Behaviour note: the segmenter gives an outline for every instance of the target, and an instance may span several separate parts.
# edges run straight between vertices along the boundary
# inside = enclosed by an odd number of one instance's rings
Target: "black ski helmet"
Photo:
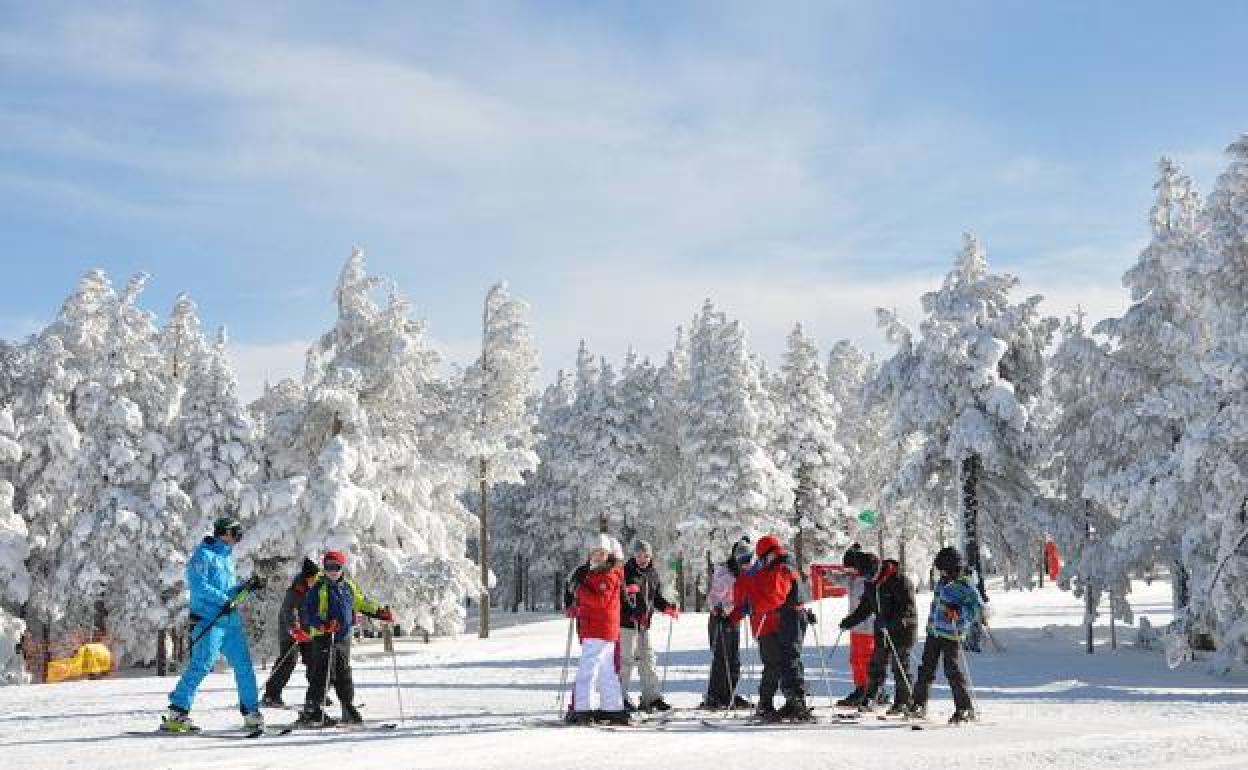
[[[229,516],[223,516],[216,519],[213,524],[213,535],[219,537],[228,533],[232,535],[237,539],[242,538],[243,529],[242,524],[236,518]]]
[[[862,553],[860,544],[855,542],[844,552],[842,562],[843,566],[855,569],[860,570],[860,558]]]
[[[934,559],[934,566],[940,571],[945,573],[954,574],[962,572],[965,564],[962,555],[956,547],[952,546],[945,546],[938,551]]]

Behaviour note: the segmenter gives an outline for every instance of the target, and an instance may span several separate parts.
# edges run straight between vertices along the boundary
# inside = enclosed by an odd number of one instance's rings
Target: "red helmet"
[[[759,539],[756,544],[755,549],[756,556],[760,559],[764,558],[768,553],[775,552],[780,556],[785,556],[787,552],[779,538],[772,534],[768,534]]]
[[[343,551],[331,550],[324,554],[322,562],[323,565],[336,564],[345,568],[348,562],[346,554]]]

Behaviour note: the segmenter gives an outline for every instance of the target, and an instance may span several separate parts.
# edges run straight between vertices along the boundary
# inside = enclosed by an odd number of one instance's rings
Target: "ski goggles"
[[[344,569],[343,565],[331,562],[324,564],[323,571],[327,572],[340,572]]]

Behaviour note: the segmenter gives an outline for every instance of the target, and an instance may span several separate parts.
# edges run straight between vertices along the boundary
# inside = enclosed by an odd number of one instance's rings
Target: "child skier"
[[[965,566],[961,553],[953,546],[946,546],[936,554],[934,565],[941,575],[932,599],[922,660],[915,688],[913,705],[909,713],[913,718],[926,718],[926,706],[930,687],[934,680],[937,665],[943,656],[944,667],[955,703],[955,711],[949,722],[956,724],[975,720],[975,715],[966,676],[962,669],[960,644],[965,633],[982,616],[983,602],[972,580],[964,572]]]
[[[809,620],[803,602],[801,575],[794,561],[776,536],[767,535],[759,539],[755,549],[757,561],[754,569],[739,578],[734,588],[737,602],[729,616],[731,622],[738,623],[748,613],[764,666],[759,685],[759,700],[755,715],[761,721],[774,722],[786,719],[794,721],[814,721],[814,717],[805,700],[806,689],[801,654],[804,637]],[[783,692],[787,702],[778,710],[774,708],[773,701],[777,689]]]
[[[836,702],[836,706],[856,708],[863,702],[863,697],[868,681],[869,662],[874,650],[874,617],[868,617],[855,626],[850,628],[849,662],[855,687],[849,694]],[[867,581],[864,575],[863,551],[857,542],[844,552],[842,564],[851,571],[847,576],[846,585],[848,592],[848,606],[852,609],[857,607],[861,601]]]
[[[275,665],[265,685],[261,706],[268,708],[281,708],[286,705],[282,698],[282,692],[297,665],[296,646],[300,657],[306,657],[306,648],[291,637],[291,630],[299,626],[299,612],[307,593],[316,583],[320,575],[320,566],[314,561],[304,556],[300,572],[292,581],[286,592],[279,610],[277,629],[279,640],[279,654]]]
[[[303,710],[296,722],[303,725],[330,726],[338,723],[325,714],[322,705],[332,668],[332,683],[339,699],[343,724],[360,724],[363,720],[354,703],[354,690],[350,656],[351,629],[356,611],[390,624],[396,621],[389,607],[380,607],[365,597],[356,584],[345,575],[347,560],[346,553],[332,550],[325,553],[322,562],[323,573],[306,595],[301,611],[301,624],[290,631],[292,638],[306,648],[309,683]]]
[[[861,553],[855,558],[867,580],[859,605],[839,623],[842,629],[851,629],[870,616],[875,616],[874,648],[868,668],[868,681],[858,707],[860,711],[871,711],[877,694],[885,679],[891,663],[895,688],[893,702],[886,713],[891,716],[904,714],[910,702],[909,656],[915,642],[917,619],[915,589],[912,582],[901,571],[898,561],[888,559],[881,562],[873,554]]]
[[[639,702],[641,711],[668,711],[670,707],[659,692],[659,679],[656,668],[656,656],[650,633],[653,613],[656,609],[674,620],[679,617],[679,608],[664,597],[660,574],[653,564],[653,549],[648,541],[638,540],[634,547],[634,555],[624,565],[625,600],[621,611],[620,650],[620,683],[625,705],[628,710],[634,710],[627,695],[632,672],[635,665],[639,670],[642,690]]]
[[[193,624],[192,637],[194,641],[189,662],[170,697],[169,709],[162,722],[161,729],[170,732],[193,732],[199,729],[191,720],[190,713],[197,688],[223,653],[233,669],[245,726],[252,729],[263,728],[264,720],[258,709],[258,696],[255,675],[241,616],[236,610],[248,592],[258,590],[262,584],[256,576],[243,583],[236,582],[231,550],[243,537],[242,524],[236,519],[226,516],[215,520],[212,534],[196,547],[186,568],[187,582],[190,593],[190,618]]]
[[[748,537],[733,544],[729,558],[715,567],[707,599],[710,610],[708,625],[708,637],[713,656],[705,700],[701,709],[752,708],[752,703],[736,692],[740,676],[740,626],[731,621],[729,616],[734,607],[735,597],[734,586],[742,571],[753,558]]]
[[[600,534],[592,541],[588,562],[574,591],[575,603],[566,610],[567,617],[576,619],[581,645],[581,653],[576,676],[571,721],[576,724],[589,724],[597,719],[609,724],[628,725],[631,721],[624,707],[616,665],[620,630],[621,591],[625,576],[620,560],[613,552],[613,541],[608,535]]]

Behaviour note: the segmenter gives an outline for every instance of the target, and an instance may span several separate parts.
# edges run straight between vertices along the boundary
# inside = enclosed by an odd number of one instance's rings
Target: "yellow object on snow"
[[[102,643],[90,643],[81,646],[72,657],[49,661],[46,678],[47,683],[60,682],[85,676],[108,674],[112,668],[111,651]]]

